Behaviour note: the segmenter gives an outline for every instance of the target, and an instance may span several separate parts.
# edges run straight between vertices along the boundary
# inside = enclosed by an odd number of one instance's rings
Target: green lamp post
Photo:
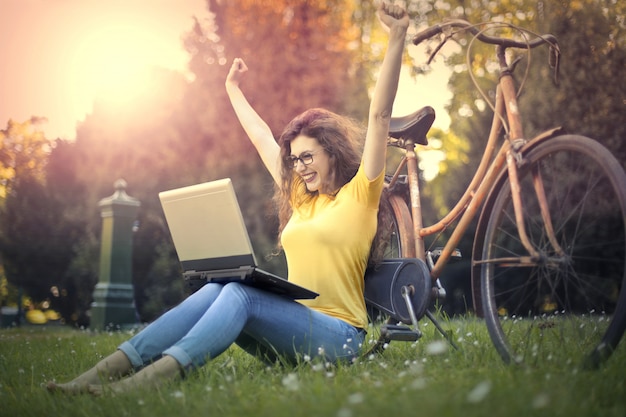
[[[102,228],[99,279],[93,294],[93,302],[91,306],[91,328],[101,330],[129,327],[135,325],[137,321],[132,280],[132,238],[135,221],[140,202],[136,199],[127,195],[125,191],[127,184],[122,178],[115,182],[115,191],[112,196],[102,199],[99,203],[102,219]]]

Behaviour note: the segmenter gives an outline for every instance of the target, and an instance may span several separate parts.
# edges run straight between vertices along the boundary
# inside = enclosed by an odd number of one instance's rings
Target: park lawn
[[[383,354],[361,358],[354,364],[331,367],[324,363],[305,361],[296,366],[267,366],[235,347],[183,380],[175,381],[156,389],[141,389],[113,397],[70,396],[48,393],[43,386],[49,380],[65,381],[88,368],[130,336],[131,332],[94,332],[58,326],[27,326],[17,329],[0,329],[0,416],[90,416],[273,416],[367,417],[372,416],[493,416],[504,417],[557,416],[626,417],[626,349],[623,343],[605,365],[595,371],[579,370],[575,366],[561,367],[548,365],[529,367],[504,365],[492,346],[483,321],[471,318],[445,320],[444,324],[461,348],[457,351],[447,346],[430,323],[422,322],[423,338],[416,343],[392,342]]]

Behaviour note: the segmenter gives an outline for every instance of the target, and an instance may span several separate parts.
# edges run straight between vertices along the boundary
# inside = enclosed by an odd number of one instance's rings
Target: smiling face
[[[301,158],[295,161],[294,170],[304,181],[309,192],[322,192],[323,185],[329,181],[331,172],[330,157],[320,144],[317,139],[304,135],[300,135],[291,141],[290,145],[291,149],[290,156],[293,158]],[[303,162],[309,162],[305,156],[312,155],[312,161],[307,165]],[[334,189],[334,185],[329,188]]]

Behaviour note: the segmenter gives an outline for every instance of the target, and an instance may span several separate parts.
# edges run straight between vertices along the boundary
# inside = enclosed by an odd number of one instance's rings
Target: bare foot
[[[88,392],[92,395],[96,397],[99,397],[104,395],[104,389],[102,385],[100,385],[92,384],[87,387]],[[114,390],[109,392],[114,393]]]
[[[93,396],[98,397],[105,396],[115,396],[137,387],[124,382],[125,380],[104,384],[89,384],[87,388],[87,392]]]
[[[87,393],[89,392],[89,385],[74,382],[62,383],[57,383],[53,381],[49,381],[46,385],[47,390],[50,392],[60,392],[66,394],[75,395]]]

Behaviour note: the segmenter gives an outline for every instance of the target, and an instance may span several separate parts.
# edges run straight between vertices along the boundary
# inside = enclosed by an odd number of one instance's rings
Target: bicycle
[[[416,145],[427,145],[426,135],[435,118],[433,108],[427,107],[405,117],[391,119],[388,146],[403,149],[403,158],[386,182],[382,201],[392,213],[392,230],[383,271],[378,278],[366,279],[366,303],[391,317],[381,329],[381,336],[373,351],[392,340],[417,340],[421,335],[417,322],[426,314],[443,334],[454,344],[429,311],[434,301],[446,298],[439,278],[446,263],[459,255],[457,245],[473,219],[478,216],[472,256],[471,279],[474,311],[484,317],[491,340],[505,363],[579,362],[587,368],[597,367],[606,360],[617,347],[626,326],[626,197],[626,175],[621,165],[605,147],[591,138],[564,133],[560,127],[544,132],[529,141],[524,137],[512,73],[519,61],[508,64],[507,48],[530,50],[548,44],[556,79],[560,54],[556,38],[551,35],[537,35],[518,27],[504,23],[476,26],[462,20],[451,20],[426,28],[413,38],[415,45],[439,35],[440,43],[431,55],[429,63],[445,42],[462,32],[468,33],[476,40],[495,45],[500,77],[497,83],[491,128],[483,156],[466,191],[449,213],[434,224],[423,226]],[[425,248],[424,237],[440,234],[446,230],[453,231],[442,249]],[[494,26],[512,29],[521,34],[522,41],[485,34]],[[565,343],[577,345],[574,358],[562,354]],[[383,281],[391,273],[393,281]]]

